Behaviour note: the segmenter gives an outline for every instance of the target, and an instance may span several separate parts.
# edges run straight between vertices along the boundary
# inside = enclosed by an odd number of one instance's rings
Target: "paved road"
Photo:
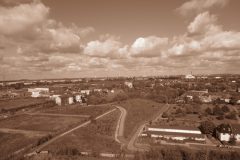
[[[74,128],[71,129],[55,137],[43,144],[36,148],[35,151],[38,152],[40,151],[45,147],[49,145],[62,137],[80,128],[84,127],[89,124],[91,123],[90,119],[89,121],[87,121]],[[113,110],[108,111],[101,115],[95,118],[95,120],[99,119],[111,113],[117,109],[111,109]]]
[[[131,151],[145,151],[149,150],[149,145],[140,144],[136,143],[136,141],[138,137],[141,133],[144,127],[147,123],[148,122],[145,122],[140,126],[139,127],[135,133],[131,138],[127,146],[127,149]],[[167,105],[165,105],[161,108],[159,112],[153,119],[153,121],[154,121],[160,117],[162,116],[163,112],[165,112],[169,107],[168,103]]]
[[[115,141],[117,141],[119,143],[124,145],[124,142],[122,140],[124,135],[124,131],[125,121],[127,113],[126,109],[120,106],[116,106],[115,104],[115,107],[119,109],[121,113],[121,114],[118,121],[115,133]]]

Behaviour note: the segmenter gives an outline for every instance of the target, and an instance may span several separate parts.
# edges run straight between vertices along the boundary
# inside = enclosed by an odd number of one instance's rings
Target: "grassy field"
[[[113,107],[109,105],[101,106],[95,106],[83,107],[79,105],[75,105],[71,106],[64,106],[58,107],[58,106],[46,109],[45,109],[39,112],[49,113],[58,114],[66,114],[83,115],[89,115],[93,117],[95,117],[102,114],[111,109],[113,109]]]
[[[116,127],[117,121],[119,117],[120,112],[116,110],[112,113],[98,120],[93,122],[85,127],[81,128],[70,134],[60,139],[46,148],[46,150],[48,150],[54,153],[55,153],[62,149],[63,148],[75,148],[79,151],[103,152],[114,152],[114,153],[120,150],[120,146],[114,139],[114,135]]]
[[[142,123],[151,119],[156,115],[157,115],[163,104],[161,104],[154,102],[150,100],[138,99],[133,99],[125,101],[124,101],[119,104],[120,106],[124,107],[127,111],[127,115],[125,125],[124,134],[125,138],[129,138]]]
[[[70,128],[79,124],[86,120],[85,118],[71,117],[50,116],[27,115],[19,115],[8,119],[0,121],[0,128],[9,128],[13,129],[30,130],[41,131],[52,132],[61,131],[66,129],[70,127]]]
[[[22,98],[20,99],[15,99],[4,101],[0,101],[0,109],[6,109],[19,108],[25,106],[33,105],[35,104],[44,102],[46,100],[39,98]]]
[[[34,137],[30,138],[23,135],[24,134],[20,134],[4,133],[0,132],[0,159],[7,156],[8,155],[25,147],[31,144],[37,140],[38,138],[39,137]]]

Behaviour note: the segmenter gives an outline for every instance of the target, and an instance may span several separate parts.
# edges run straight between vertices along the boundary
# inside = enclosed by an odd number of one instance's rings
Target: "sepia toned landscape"
[[[0,0],[0,160],[240,160],[240,28],[240,24],[238,19],[240,4],[239,0],[67,0]]]

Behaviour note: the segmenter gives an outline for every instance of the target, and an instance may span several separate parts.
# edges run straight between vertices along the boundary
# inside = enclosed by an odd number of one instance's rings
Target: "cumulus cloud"
[[[32,27],[41,23],[45,20],[49,12],[49,8],[42,4],[42,3],[32,2],[34,3],[25,4],[21,4],[17,6],[11,7],[0,7],[0,34],[11,35],[9,34],[14,34],[27,30]]]
[[[188,32],[193,35],[199,35],[207,33],[205,34],[213,34],[218,32],[221,31],[221,26],[217,25],[216,26],[217,18],[215,15],[211,15],[209,12],[205,12],[196,16],[193,22],[192,21],[188,27]]]
[[[151,36],[147,37],[144,38],[142,37],[136,39],[134,43],[131,45],[130,52],[131,55],[137,57],[152,57],[161,56],[162,50],[164,50],[168,44],[168,38],[162,38],[154,36]]]
[[[127,46],[123,46],[122,43],[117,40],[113,38],[110,38],[102,41],[98,40],[88,42],[84,49],[84,54],[89,55],[87,56],[97,57],[120,58],[124,58],[122,57],[126,56],[127,50]]]
[[[215,7],[220,7],[220,8],[225,6],[227,4],[228,0],[192,0],[188,1],[184,3],[178,8],[177,7],[177,11],[179,11],[181,15],[186,16],[190,14],[197,14],[208,10]]]

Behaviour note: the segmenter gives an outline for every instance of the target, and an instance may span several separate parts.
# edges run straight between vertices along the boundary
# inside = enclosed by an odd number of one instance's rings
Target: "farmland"
[[[12,153],[21,149],[31,144],[36,141],[39,137],[38,136],[32,137],[30,138],[22,134],[12,133],[6,133],[0,132],[0,157],[1,157],[0,159],[6,156],[7,155],[12,154]]]
[[[53,132],[61,131],[73,126],[74,126],[84,121],[86,119],[82,118],[70,117],[50,116],[26,115],[28,114],[24,115],[18,115],[11,118],[0,121],[0,128],[9,128],[13,129],[30,130],[38,131]]]
[[[124,101],[119,104],[120,106],[124,107],[127,111],[127,115],[125,125],[124,134],[125,138],[130,138],[132,134],[136,131],[139,126],[140,125],[144,122],[151,120],[151,118],[152,118],[157,115],[163,104],[161,104],[154,102],[150,100],[138,99],[132,99],[130,100]]]
[[[72,105],[74,106],[70,106],[58,107],[58,106],[46,109],[41,110],[40,112],[44,113],[59,114],[64,114],[85,115],[89,115],[93,117],[95,117],[111,109],[113,109],[113,107],[109,105],[97,106],[91,106],[85,107],[78,105]]]
[[[64,148],[74,148],[78,150],[78,151],[105,152],[114,152],[119,151],[120,147],[120,146],[114,139],[114,135],[116,127],[116,124],[120,113],[117,110],[103,118],[93,122],[87,126],[77,130],[70,134],[55,142],[45,149],[49,150],[54,153],[57,153]]]
[[[42,98],[22,98],[18,99],[14,99],[5,101],[7,100],[1,100],[0,103],[0,110],[3,109],[7,109],[5,110],[20,108],[26,106],[28,106],[40,103],[47,101],[46,100]]]

